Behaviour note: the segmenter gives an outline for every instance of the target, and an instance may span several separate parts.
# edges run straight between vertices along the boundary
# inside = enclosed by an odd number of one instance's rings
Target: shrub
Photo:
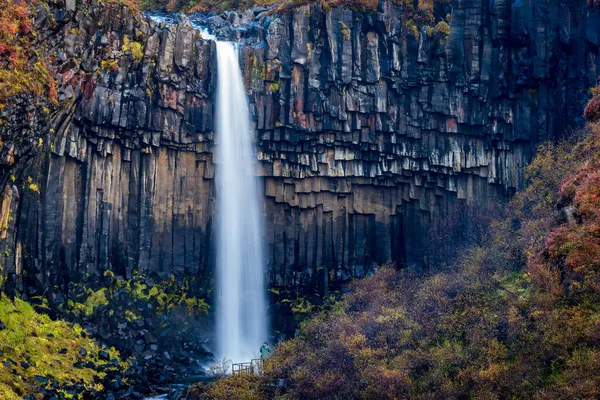
[[[447,22],[443,21],[439,21],[441,22],[438,22],[434,29],[434,32],[445,37],[449,35],[450,31],[450,27]]]
[[[591,133],[572,150],[572,158],[577,161],[577,167],[562,179],[560,189],[560,203],[565,215],[566,221],[552,228],[546,236],[544,241],[535,245],[535,256],[530,261],[530,269],[540,285],[547,287],[552,283],[556,294],[566,290],[567,294],[590,291],[600,296],[600,153],[600,125],[591,125]]]
[[[34,34],[31,29],[31,8],[37,4],[38,0],[0,0],[0,108],[6,107],[9,99],[16,96],[27,94],[48,99],[51,103],[56,104],[57,100],[57,94],[55,82],[47,67],[44,59],[37,56],[33,48]]]
[[[143,58],[144,54],[142,44],[134,41],[130,41],[128,37],[124,35],[122,49],[125,52],[130,52],[135,62],[140,62]]]
[[[98,356],[102,348],[91,339],[82,334],[82,328],[78,325],[71,325],[63,321],[52,321],[47,315],[39,314],[27,303],[18,299],[12,301],[5,296],[0,295],[0,320],[7,328],[0,330],[0,361],[4,364],[0,369],[0,397],[7,400],[29,397],[42,399],[41,391],[45,388],[58,388],[57,392],[58,396],[70,396],[67,391],[82,383],[91,393],[102,389],[101,378],[106,376],[106,370],[114,368],[127,368],[128,364],[120,359],[118,352],[113,349],[106,349],[109,355],[108,360]],[[117,359],[117,366],[113,364],[112,359]],[[82,355],[82,347],[88,354]]]
[[[585,118],[591,122],[595,122],[600,121],[600,94],[595,94],[590,101],[584,110],[584,114]]]
[[[234,375],[226,379],[221,379],[211,384],[207,385],[202,384],[194,386],[190,391],[189,396],[192,398],[206,400],[220,400],[224,399],[239,400],[262,400],[270,398],[268,392],[272,391],[265,384],[262,377],[258,375]]]

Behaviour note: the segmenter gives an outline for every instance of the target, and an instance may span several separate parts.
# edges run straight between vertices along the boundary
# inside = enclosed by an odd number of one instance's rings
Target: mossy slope
[[[46,315],[38,313],[27,303],[18,299],[11,301],[7,296],[0,296],[0,320],[5,327],[0,332],[0,399],[43,398],[45,390],[54,391],[59,398],[76,398],[82,390],[92,393],[103,389],[103,380],[108,370],[127,368],[127,363],[121,360],[117,351],[113,349],[104,349],[87,336],[79,325],[71,325],[63,321],[53,321]]]

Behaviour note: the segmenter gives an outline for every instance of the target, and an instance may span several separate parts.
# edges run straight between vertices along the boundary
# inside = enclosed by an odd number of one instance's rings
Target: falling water
[[[248,361],[256,355],[267,334],[267,327],[262,232],[262,220],[259,210],[259,197],[256,159],[253,152],[253,143],[250,136],[249,110],[238,60],[238,49],[233,43],[217,41],[218,80],[217,85],[216,177],[217,185],[217,300],[216,309],[217,331],[217,355],[235,361]]]

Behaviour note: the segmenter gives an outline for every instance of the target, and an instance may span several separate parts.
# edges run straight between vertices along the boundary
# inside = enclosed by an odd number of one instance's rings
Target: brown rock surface
[[[264,200],[270,284],[289,286],[361,276],[376,263],[388,261],[420,267],[423,260],[423,239],[430,226],[456,201],[485,202],[506,196],[522,184],[522,170],[539,143],[579,124],[587,88],[596,82],[600,18],[577,2],[524,2],[461,0],[452,3],[449,36],[426,27],[412,29],[403,17],[403,8],[382,2],[377,13],[363,14],[339,8],[324,12],[319,5],[304,6],[282,16],[243,15],[248,25],[240,51],[257,139],[257,158],[264,181]],[[22,165],[2,167],[1,181],[14,195],[10,204],[16,219],[2,242],[7,248],[0,260],[11,285],[20,283],[26,269],[28,281],[39,287],[53,286],[107,269],[126,276],[135,269],[167,275],[197,275],[210,287],[214,265],[213,230],[215,188],[212,180],[219,161],[213,159],[213,97],[216,79],[214,42],[203,40],[187,19],[167,27],[132,14],[124,7],[71,1],[50,40],[62,63],[56,67],[62,103],[57,117],[51,120],[45,145]],[[2,138],[16,137],[18,117],[5,111],[16,123],[2,127]],[[40,191],[30,190],[25,178],[32,176]],[[8,175],[19,171],[15,184],[8,185]],[[140,45],[144,56],[136,56],[133,43]]]

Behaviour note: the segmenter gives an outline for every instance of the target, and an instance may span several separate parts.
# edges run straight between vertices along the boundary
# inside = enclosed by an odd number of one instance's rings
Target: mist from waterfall
[[[264,266],[263,229],[258,189],[257,164],[250,132],[249,110],[238,58],[238,49],[234,43],[217,41],[217,73],[216,140],[217,226],[217,299],[216,308],[217,340],[217,356],[234,362],[249,361],[257,356],[261,343],[267,339],[267,319]]]

